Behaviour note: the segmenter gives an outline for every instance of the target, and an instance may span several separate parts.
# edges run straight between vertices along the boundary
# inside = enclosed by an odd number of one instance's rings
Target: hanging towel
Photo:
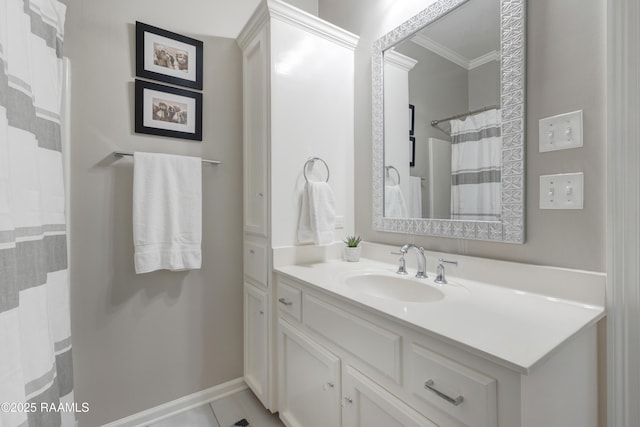
[[[302,203],[298,231],[298,239],[299,243],[313,243],[318,245],[322,245],[332,243],[335,238],[334,234],[335,226],[335,198],[332,190],[328,183],[324,182],[307,182],[303,191],[302,198]]]
[[[411,205],[410,218],[422,218],[422,178],[419,176],[410,176],[409,185],[410,183],[410,195]]]
[[[201,265],[202,217],[202,187],[201,158],[193,157],[135,152],[134,157],[133,211],[133,231],[135,250],[135,269],[137,274],[163,269],[175,271],[190,269],[199,269]]]
[[[454,219],[495,221],[500,219],[501,211],[501,152],[502,148],[501,127],[501,114],[500,110],[493,109],[468,117],[464,120],[451,120],[452,138],[451,171],[452,175],[451,192],[451,214]]]
[[[405,199],[403,195],[402,191],[399,185],[395,184],[391,185],[385,185],[385,206],[384,217],[407,218],[407,209]]]

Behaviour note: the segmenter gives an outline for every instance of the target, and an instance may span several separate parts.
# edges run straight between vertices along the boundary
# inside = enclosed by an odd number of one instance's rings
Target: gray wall
[[[71,220],[70,229],[71,312],[74,353],[75,400],[90,404],[90,412],[79,415],[80,426],[97,426],[242,376],[242,112],[241,53],[233,38],[212,37],[218,29],[228,31],[216,23],[225,12],[201,2],[196,14],[184,13],[183,2],[68,0],[65,53],[72,62]],[[167,152],[223,160],[220,166],[203,166],[203,267],[200,271],[134,274],[131,215],[133,168],[132,159],[115,160],[111,155],[114,150]],[[135,37],[134,24],[137,20],[204,40],[204,141],[196,142],[133,133],[133,120],[135,61]],[[206,19],[212,23],[206,34],[194,32]]]
[[[371,204],[371,69],[370,52],[373,41],[403,21],[389,21],[403,14],[396,9],[404,6],[420,10],[416,2],[394,3],[387,0],[354,0],[346,2],[338,0],[321,0],[319,11],[320,17],[361,36],[356,56],[356,197],[356,230],[365,240],[398,245],[411,241],[434,250],[537,264],[568,267],[605,272],[605,34],[606,2],[602,0],[529,0],[527,10],[527,69],[526,190],[526,244],[518,245],[449,239],[377,232],[372,229]],[[538,210],[539,178],[541,174],[572,172],[585,171],[585,210],[571,211]],[[579,109],[584,110],[584,148],[548,153],[538,153],[538,119]]]
[[[498,61],[492,61],[470,70],[468,74],[469,82],[469,103],[468,107],[470,111],[493,105],[500,105],[500,66]]]

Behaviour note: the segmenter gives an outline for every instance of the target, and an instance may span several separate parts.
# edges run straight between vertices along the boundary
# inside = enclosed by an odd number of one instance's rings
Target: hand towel
[[[307,182],[303,191],[301,211],[298,230],[298,239],[299,243],[314,243],[318,245],[322,245],[332,243],[335,238],[334,234],[335,226],[335,198],[332,190],[328,183],[324,182]]]
[[[387,217],[403,218],[407,218],[407,212],[406,203],[401,189],[399,185],[396,184],[392,185],[385,185],[385,207],[384,216]]]
[[[201,158],[193,157],[135,152],[134,157],[133,211],[133,233],[135,249],[135,270],[137,274],[163,269],[174,271],[189,269],[199,269],[201,264],[202,216],[202,189]]]

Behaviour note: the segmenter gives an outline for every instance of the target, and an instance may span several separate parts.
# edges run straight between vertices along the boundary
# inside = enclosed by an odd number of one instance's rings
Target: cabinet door
[[[438,426],[401,401],[351,366],[346,366],[343,378],[343,408],[342,412],[343,420],[343,427],[438,427]]]
[[[244,141],[244,226],[246,232],[263,236],[267,236],[267,159],[268,139],[267,116],[268,54],[266,28],[265,26],[243,52],[244,121],[243,119]]]
[[[279,394],[279,410],[282,421],[289,427],[340,427],[340,360],[333,354],[300,332],[281,318],[279,324],[279,380],[278,384]]]
[[[267,374],[268,362],[268,350],[267,346],[268,338],[268,327],[267,294],[263,291],[248,284],[245,284],[244,289],[244,380],[264,405],[268,407],[268,378]]]

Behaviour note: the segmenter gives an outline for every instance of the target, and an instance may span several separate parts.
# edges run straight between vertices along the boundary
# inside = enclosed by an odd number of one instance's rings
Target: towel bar
[[[317,160],[321,161],[324,165],[327,171],[327,177],[325,182],[329,182],[330,171],[328,166],[326,162],[322,159],[318,157],[313,157],[308,159],[305,163],[303,167],[303,174],[306,182],[309,182],[306,172],[307,167],[309,164],[313,165],[313,163]]]
[[[133,153],[116,151],[112,154],[116,157],[132,156],[135,154]],[[203,164],[204,163],[213,164],[220,164],[221,162],[222,161],[214,160],[210,160],[202,159]]]

